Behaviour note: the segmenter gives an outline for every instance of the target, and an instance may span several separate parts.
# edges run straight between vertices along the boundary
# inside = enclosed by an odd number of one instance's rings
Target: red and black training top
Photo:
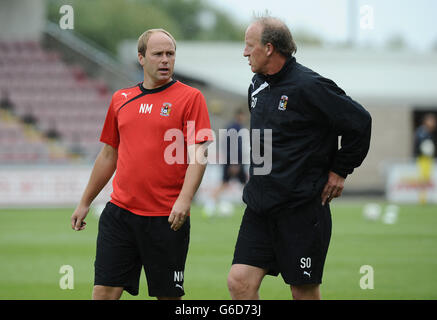
[[[201,92],[178,81],[173,81],[157,89],[145,89],[141,83],[136,86],[115,92],[108,110],[100,140],[118,150],[118,156],[116,172],[113,181],[113,191],[111,195],[111,202],[135,214],[146,216],[168,216],[179,194],[183,184],[188,163],[186,154],[188,145],[199,143],[212,140],[209,117],[206,102]]]

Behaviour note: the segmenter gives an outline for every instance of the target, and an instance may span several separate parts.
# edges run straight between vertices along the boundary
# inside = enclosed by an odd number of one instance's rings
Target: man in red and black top
[[[118,299],[124,290],[137,296],[141,267],[145,270],[150,295],[162,299],[178,299],[184,294],[183,283],[185,262],[188,250],[190,223],[189,219],[191,202],[203,176],[206,164],[195,155],[206,155],[207,142],[212,140],[209,117],[205,100],[200,91],[172,79],[177,44],[171,34],[162,29],[153,29],[145,32],[138,40],[138,59],[144,71],[144,83],[115,92],[108,110],[100,140],[105,144],[97,158],[88,184],[78,206],[72,215],[71,224],[74,230],[83,230],[86,224],[84,220],[88,213],[91,203],[116,171],[113,181],[113,193],[100,218],[97,245],[93,299]]]

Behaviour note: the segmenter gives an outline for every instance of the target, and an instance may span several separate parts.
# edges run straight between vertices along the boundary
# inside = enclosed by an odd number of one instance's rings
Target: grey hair
[[[263,45],[265,45],[270,42],[278,52],[285,57],[291,56],[297,52],[297,47],[295,42],[292,36],[291,32],[285,23],[279,19],[269,16],[256,17],[254,23],[258,23],[262,26],[261,38],[260,40]]]

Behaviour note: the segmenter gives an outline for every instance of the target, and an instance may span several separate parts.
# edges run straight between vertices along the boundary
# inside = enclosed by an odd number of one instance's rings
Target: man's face
[[[249,63],[251,67],[252,72],[264,74],[267,62],[267,51],[266,46],[261,43],[261,35],[262,29],[261,25],[257,23],[254,23],[248,27],[245,34],[245,48],[243,53],[244,57],[248,57]]]
[[[146,76],[156,84],[164,84],[170,81],[173,74],[175,59],[175,47],[172,40],[165,34],[161,32],[156,32],[151,35],[147,44],[147,49],[144,57],[139,54],[139,59],[140,63],[143,67]]]
[[[434,116],[430,116],[425,119],[425,125],[428,129],[428,131],[432,132],[436,129],[437,123],[436,118]]]

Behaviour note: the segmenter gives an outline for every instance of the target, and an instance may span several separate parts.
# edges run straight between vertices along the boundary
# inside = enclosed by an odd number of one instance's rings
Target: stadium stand
[[[40,43],[36,41],[9,42],[0,41],[0,97],[1,101],[0,134],[0,163],[50,162],[67,162],[79,159],[94,159],[100,148],[99,137],[101,128],[111,96],[109,91],[103,82],[90,79],[80,66],[71,66],[62,61],[58,52],[44,49]]]

